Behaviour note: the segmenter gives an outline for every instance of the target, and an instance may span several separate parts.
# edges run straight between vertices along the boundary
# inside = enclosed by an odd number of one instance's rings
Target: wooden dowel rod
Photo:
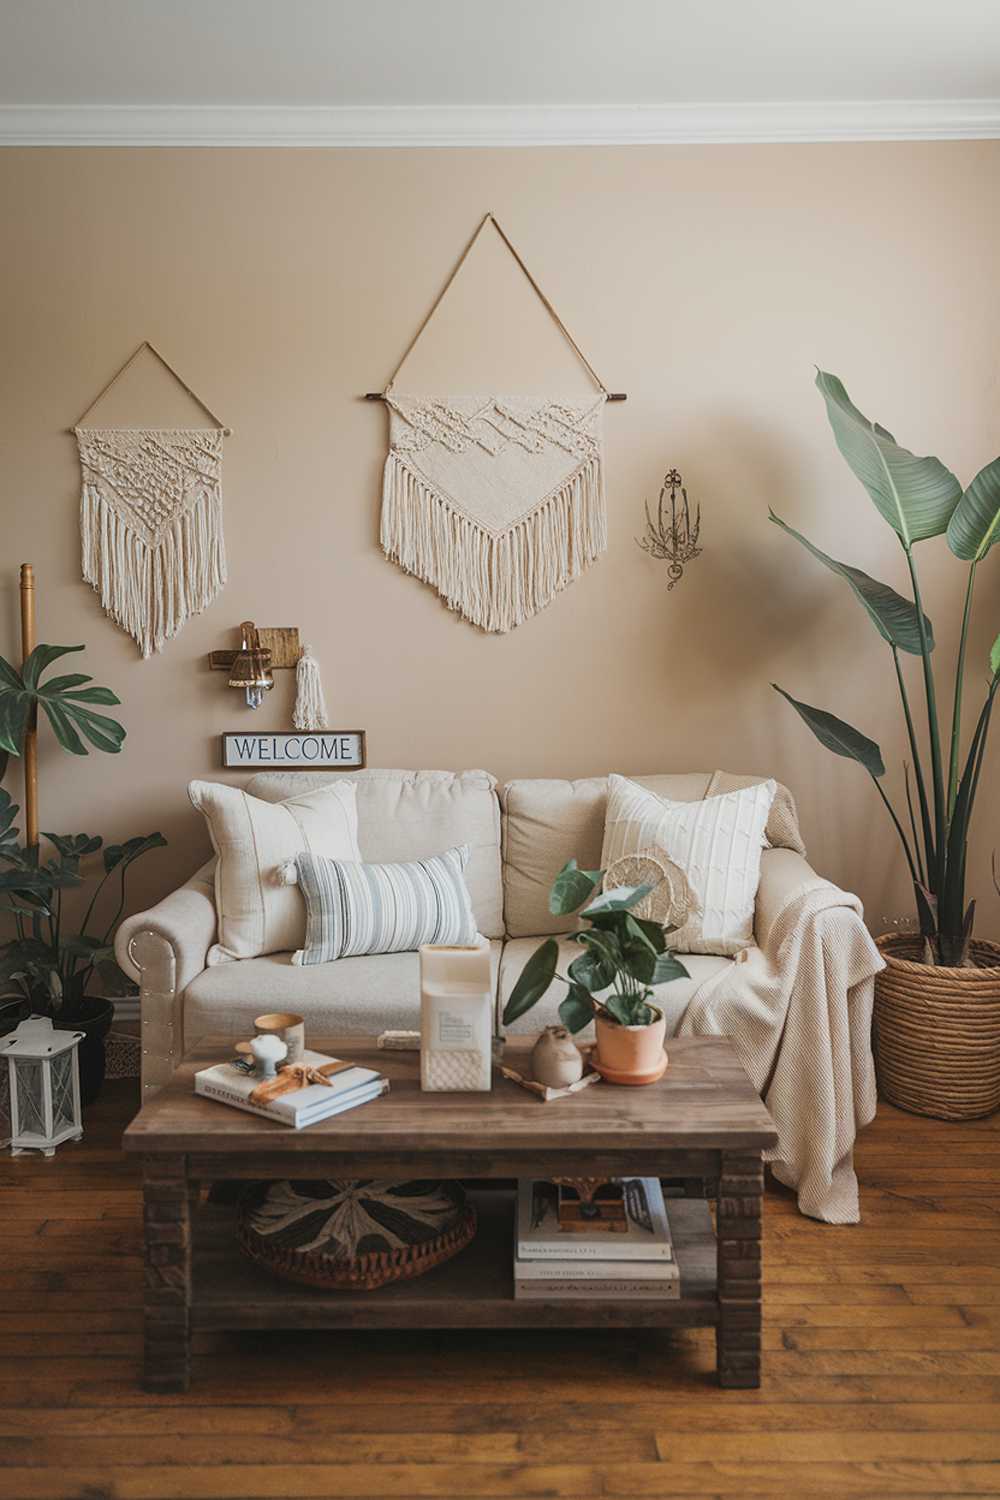
[[[363,399],[369,401],[384,401],[386,398],[383,392],[368,392],[364,394]],[[608,402],[623,402],[627,400],[627,393],[610,392],[607,396]]]
[[[37,728],[37,706],[33,704],[25,736],[23,751],[25,834],[26,843],[29,848],[37,848],[39,840],[38,825]],[[33,568],[30,563],[23,563],[20,570],[20,594],[22,659],[27,660],[36,644],[35,588]]]

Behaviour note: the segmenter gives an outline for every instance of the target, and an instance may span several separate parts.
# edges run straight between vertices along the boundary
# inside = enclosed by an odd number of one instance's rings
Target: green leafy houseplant
[[[111,706],[119,704],[119,698],[108,688],[90,685],[94,679],[84,674],[66,674],[42,683],[41,677],[46,668],[62,656],[84,650],[83,646],[56,646],[40,644],[27,657],[20,672],[0,656],[0,749],[19,756],[33,715],[41,708],[46,715],[60,745],[72,754],[87,755],[87,741],[97,749],[118,754],[127,735],[123,726],[109,716],[93,712],[92,705]]]
[[[167,843],[159,832],[105,847],[100,836],[42,833],[52,852],[46,857],[40,847],[23,846],[13,825],[19,809],[0,788],[0,912],[7,915],[12,936],[0,943],[0,995],[19,994],[32,1008],[68,1023],[85,1015],[88,984],[98,976],[105,994],[122,995],[134,988],[113,959],[113,936],[125,906],[127,870],[142,854]],[[61,746],[73,755],[88,755],[87,745],[111,754],[120,751],[126,732],[114,718],[95,712],[93,706],[114,706],[120,701],[110,689],[97,686],[85,674],[69,674],[41,682],[42,674],[56,659],[85,648],[38,645],[19,670],[0,657],[0,756],[22,755],[25,736],[40,707],[45,714]],[[77,924],[69,924],[63,914],[63,892],[82,885],[81,862],[101,853],[97,884]],[[117,897],[111,917],[101,897],[110,880]]]
[[[965,903],[967,847],[995,697],[1000,686],[1000,634],[991,649],[983,704],[962,760],[962,714],[967,645],[976,570],[1000,535],[1000,457],[984,467],[965,490],[954,475],[935,457],[919,457],[897,444],[890,432],[858,411],[838,378],[820,370],[816,378],[840,452],[900,541],[910,578],[912,599],[850,565],[834,560],[771,512],[771,520],[804,546],[817,560],[846,581],[889,650],[905,723],[917,800],[915,811],[906,767],[907,830],[880,782],[886,771],[879,745],[835,715],[799,701],[773,683],[827,749],[858,762],[868,772],[888,812],[903,849],[914,887],[920,932],[924,941],[924,963],[957,967],[967,962],[976,902]],[[952,699],[950,738],[945,744],[940,721],[933,659],[935,645],[932,624],[924,612],[914,552],[917,543],[944,534],[954,556],[969,564]],[[926,714],[926,758],[922,751],[899,653],[920,658]]]
[[[96,974],[106,995],[118,997],[135,989],[114,959],[113,937],[126,903],[126,878],[129,868],[142,855],[167,843],[160,833],[134,838],[122,844],[104,846],[100,836],[43,834],[55,853],[43,861],[38,851],[22,848],[13,822],[19,810],[7,793],[0,788],[0,909],[11,917],[15,935],[0,946],[0,994],[14,987],[36,1012],[48,1013],[66,1024],[82,1016],[88,986]],[[102,856],[94,889],[80,919],[68,933],[63,911],[63,893],[84,883],[80,870],[82,860],[99,852]],[[106,908],[99,922],[100,898],[113,876],[114,902],[110,919]]]
[[[572,1034],[581,1031],[595,1016],[621,1026],[650,1026],[661,1014],[651,1001],[652,986],[687,976],[687,969],[666,949],[665,930],[659,923],[634,916],[632,911],[654,888],[648,885],[617,888],[591,899],[600,886],[604,872],[581,870],[573,859],[557,875],[548,899],[551,914],[564,917],[580,909],[588,928],[568,935],[583,950],[567,967],[567,977],[557,974],[558,942],[548,937],[528,960],[504,1008],[503,1021],[507,1025],[526,1013],[540,1000],[555,979],[566,985],[568,993],[558,1006],[561,1021]]]

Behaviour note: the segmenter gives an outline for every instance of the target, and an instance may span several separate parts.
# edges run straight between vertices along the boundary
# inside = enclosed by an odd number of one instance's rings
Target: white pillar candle
[[[493,999],[489,942],[481,937],[475,947],[427,945],[420,948],[421,980],[421,1087],[428,1091],[489,1091],[492,1083],[492,1021]]]

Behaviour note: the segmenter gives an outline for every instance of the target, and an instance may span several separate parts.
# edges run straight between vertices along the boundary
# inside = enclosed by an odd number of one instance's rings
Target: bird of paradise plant
[[[925,963],[958,967],[967,961],[975,913],[975,899],[965,906],[967,847],[995,697],[1000,686],[1000,634],[990,652],[985,698],[962,759],[962,716],[967,647],[976,570],[1000,535],[1000,457],[987,464],[965,489],[937,457],[918,457],[898,444],[885,428],[862,415],[837,377],[819,370],[816,378],[839,450],[900,542],[911,582],[912,600],[851,565],[834,560],[771,512],[770,519],[803,545],[816,559],[847,582],[890,651],[907,734],[919,814],[919,828],[906,769],[907,830],[880,782],[886,770],[878,744],[831,713],[800,702],[773,683],[828,750],[859,762],[870,775],[900,840],[914,888]],[[932,624],[924,612],[914,552],[917,543],[944,534],[955,557],[969,564],[952,699],[950,738],[946,748],[940,723],[933,659],[935,645]],[[921,658],[929,763],[923,757],[899,653]]]

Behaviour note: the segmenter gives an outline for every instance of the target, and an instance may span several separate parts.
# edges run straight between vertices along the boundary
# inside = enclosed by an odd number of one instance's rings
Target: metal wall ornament
[[[668,562],[669,592],[682,577],[685,565],[700,555],[703,549],[699,544],[701,518],[699,502],[693,521],[686,489],[679,471],[672,468],[665,475],[658,498],[656,520],[651,516],[648,501],[644,504],[647,526],[645,536],[636,539],[637,544],[654,559]]]

